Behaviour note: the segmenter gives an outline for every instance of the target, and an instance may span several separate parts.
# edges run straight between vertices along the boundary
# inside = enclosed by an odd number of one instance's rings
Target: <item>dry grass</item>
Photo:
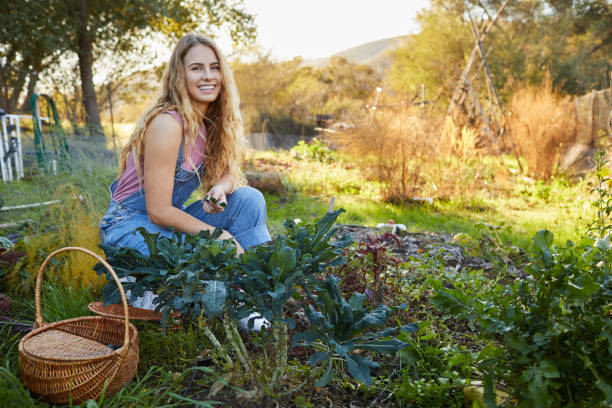
[[[387,110],[377,113],[376,120],[371,123],[363,123],[354,130],[343,135],[337,140],[343,151],[354,157],[367,178],[378,180],[381,184],[381,196],[385,201],[400,202],[415,196],[419,192],[424,181],[421,176],[423,168],[435,153],[436,143],[431,137],[431,123],[423,119],[423,115],[409,109]]]
[[[575,138],[575,121],[573,108],[570,98],[559,95],[553,91],[551,83],[547,81],[545,85],[537,88],[525,87],[517,90],[512,97],[508,122],[511,132],[511,139],[517,148],[520,156],[524,158],[528,166],[530,174],[539,179],[547,179],[554,175],[563,153]]]
[[[451,198],[451,197],[472,196],[473,192],[481,189],[487,184],[487,180],[495,179],[495,166],[490,160],[486,160],[488,149],[481,144],[482,136],[477,130],[464,126],[460,127],[448,116],[441,129],[436,132],[432,137],[437,137],[439,141],[435,157],[432,157],[426,169],[427,173],[426,177],[429,182],[424,191],[428,196]]]
[[[464,195],[482,187],[486,179],[491,177],[491,166],[483,158],[485,151],[479,144],[481,138],[476,130],[465,127],[458,127],[449,117],[443,122],[438,115],[412,108],[397,110],[389,110],[377,113],[376,122],[363,124],[351,132],[340,137],[340,145],[343,151],[353,156],[366,176],[381,183],[381,196],[385,201],[404,202],[415,197],[454,197]]]

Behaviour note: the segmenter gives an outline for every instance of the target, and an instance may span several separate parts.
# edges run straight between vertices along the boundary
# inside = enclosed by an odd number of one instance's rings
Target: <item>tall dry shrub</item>
[[[561,157],[566,148],[575,140],[575,119],[571,98],[555,93],[549,80],[539,87],[524,87],[517,90],[511,100],[508,122],[512,141],[518,150],[519,155],[524,158],[528,166],[530,174],[539,179],[548,179],[554,174],[560,162]]]
[[[353,130],[344,134],[336,139],[342,150],[354,158],[366,176],[381,183],[381,196],[385,201],[400,202],[411,198],[418,194],[424,182],[422,177],[423,169],[432,158],[435,148],[435,139],[431,137],[431,121],[427,121],[422,113],[417,110],[407,108],[391,109],[377,112],[374,121],[367,119]]]

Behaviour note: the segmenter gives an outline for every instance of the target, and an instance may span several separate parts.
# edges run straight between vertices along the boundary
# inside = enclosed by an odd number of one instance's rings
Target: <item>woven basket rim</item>
[[[128,306],[130,320],[151,321],[161,321],[162,317],[161,312],[157,312],[153,310],[139,308],[132,306]],[[88,306],[89,310],[98,315],[120,319],[123,318],[123,312],[119,314],[113,309],[117,308],[121,304],[112,304],[106,305],[102,302],[91,302]],[[170,315],[174,318],[178,318],[181,314],[178,312],[173,311]]]
[[[58,362],[64,363],[67,362],[91,362],[100,361],[114,357],[123,347],[113,351],[113,353],[108,355],[82,359],[61,359],[50,357],[40,357],[39,355],[35,355],[25,350],[24,343],[33,337],[49,330],[60,328],[63,324],[87,320],[107,320],[118,321],[119,319],[102,316],[86,316],[84,317],[80,317],[58,321],[53,323],[49,323],[33,330],[21,339],[18,346],[18,353],[25,356],[29,359],[41,361]],[[130,342],[138,335],[136,327],[130,322],[130,331],[134,333],[130,338]]]

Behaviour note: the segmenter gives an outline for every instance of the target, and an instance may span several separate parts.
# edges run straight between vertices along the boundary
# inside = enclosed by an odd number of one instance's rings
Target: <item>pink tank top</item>
[[[133,152],[131,151],[128,157],[125,168],[120,177],[119,183],[112,197],[113,200],[119,202],[139,190],[140,186],[134,161]],[[187,170],[191,171],[195,171],[204,163],[204,154],[207,134],[206,129],[202,124],[200,132],[201,136],[196,139],[195,150],[191,147],[186,147],[193,165],[193,167],[185,155],[182,167]],[[171,114],[179,123],[182,128],[183,124],[180,115],[175,111],[166,111],[162,113]],[[144,162],[141,165],[141,173],[144,177]]]

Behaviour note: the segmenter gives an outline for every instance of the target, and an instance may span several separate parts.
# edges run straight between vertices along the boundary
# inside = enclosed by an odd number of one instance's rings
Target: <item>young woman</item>
[[[146,110],[120,156],[120,177],[110,185],[111,199],[109,209],[100,224],[101,240],[104,245],[120,247],[132,247],[147,255],[148,251],[143,238],[135,229],[142,226],[149,232],[170,236],[170,227],[182,233],[193,234],[218,227],[224,230],[219,239],[234,239],[240,253],[245,248],[271,240],[266,225],[266,206],[261,192],[246,186],[245,179],[239,167],[244,151],[244,144],[238,94],[232,73],[218,47],[207,37],[192,33],[181,38],[175,47],[163,76],[160,93],[153,105]],[[201,185],[204,199],[184,205],[195,190]],[[133,306],[152,308],[152,293]]]

